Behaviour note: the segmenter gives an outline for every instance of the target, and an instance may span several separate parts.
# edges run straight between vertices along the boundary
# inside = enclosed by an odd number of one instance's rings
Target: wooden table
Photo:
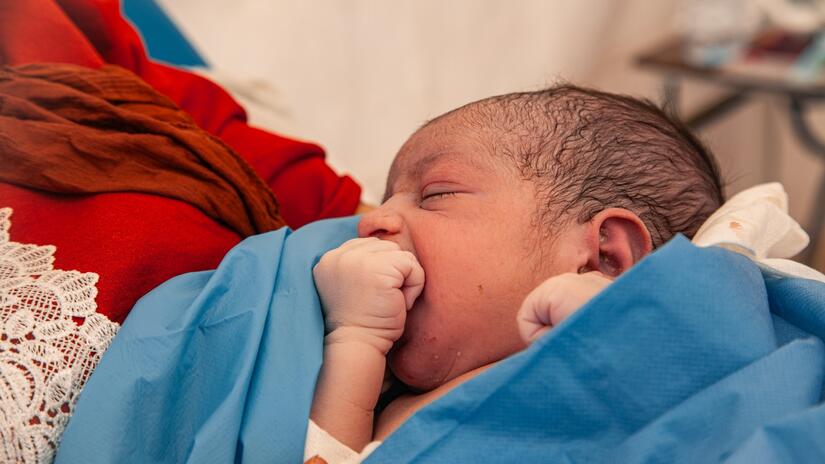
[[[790,65],[781,63],[740,60],[717,67],[706,66],[689,62],[687,44],[682,38],[673,38],[635,57],[637,65],[651,70],[662,75],[663,105],[686,122],[691,127],[698,130],[729,114],[754,96],[770,94],[779,96],[786,100],[793,129],[795,134],[811,154],[825,162],[825,142],[810,126],[805,116],[807,110],[811,105],[825,104],[825,73],[817,80],[809,82],[800,82],[790,78]],[[727,89],[727,95],[689,115],[681,115],[679,98],[682,82],[689,79],[709,82]],[[809,264],[820,244],[822,230],[825,225],[825,175],[815,196],[810,223],[811,243],[803,258]]]

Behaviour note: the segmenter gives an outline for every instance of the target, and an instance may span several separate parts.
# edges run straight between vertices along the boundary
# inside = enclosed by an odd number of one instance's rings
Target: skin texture
[[[385,202],[363,216],[359,226],[359,237],[374,237],[395,242],[404,250],[412,252],[424,268],[427,284],[408,314],[404,334],[390,352],[389,362],[394,374],[407,385],[420,390],[430,390],[465,372],[496,361],[523,348],[515,317],[525,295],[547,277],[564,272],[575,272],[579,260],[575,249],[562,250],[555,246],[559,241],[541,240],[534,223],[537,207],[533,183],[519,178],[515,170],[489,153],[484,134],[479,134],[456,121],[448,119],[427,126],[412,136],[401,149],[391,169]],[[576,227],[572,226],[562,233],[572,233]]]

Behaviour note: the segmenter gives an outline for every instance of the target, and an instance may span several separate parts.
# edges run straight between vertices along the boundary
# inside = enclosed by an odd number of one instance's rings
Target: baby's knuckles
[[[367,344],[386,354],[397,339],[402,335],[406,318],[406,306],[404,297],[399,287],[403,284],[404,278],[400,271],[394,267],[390,259],[392,253],[404,253],[396,243],[368,239],[357,239],[325,254],[313,270],[316,283],[324,308],[327,328],[330,332],[327,336],[328,342],[341,343],[353,342]]]

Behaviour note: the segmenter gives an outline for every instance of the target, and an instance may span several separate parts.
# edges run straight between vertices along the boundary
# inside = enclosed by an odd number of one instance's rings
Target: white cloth
[[[361,462],[382,443],[379,441],[375,441],[368,444],[360,454],[340,442],[321,428],[310,419],[308,426],[304,457],[305,461],[313,457],[318,456],[322,458],[329,464],[356,464]]]
[[[796,221],[788,215],[788,196],[780,183],[769,183],[759,185],[743,191],[734,196],[708,218],[693,238],[693,243],[703,247],[717,245],[747,256],[759,264],[788,275],[825,282],[825,275],[800,263],[787,259],[802,251],[809,244],[809,237]]]
[[[97,274],[54,269],[54,256],[57,251],[54,246],[29,244],[12,241],[10,235],[12,209],[0,207],[0,380],[0,462],[31,463],[50,463],[83,386],[119,328],[118,324],[96,312]]]

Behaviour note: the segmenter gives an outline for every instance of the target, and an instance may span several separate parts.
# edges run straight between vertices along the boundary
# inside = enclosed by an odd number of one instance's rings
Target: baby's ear
[[[620,208],[610,208],[600,212],[591,219],[589,229],[594,236],[598,232],[598,237],[592,237],[592,241],[597,241],[587,267],[591,269],[600,271],[607,276],[616,277],[628,269],[652,251],[652,241],[649,233],[643,221],[634,213],[628,210]]]

